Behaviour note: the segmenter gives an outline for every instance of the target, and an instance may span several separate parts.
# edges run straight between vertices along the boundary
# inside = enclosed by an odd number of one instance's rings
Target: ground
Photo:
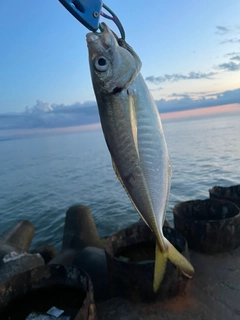
[[[99,320],[153,320],[186,320],[190,319],[199,320],[240,320],[240,247],[230,253],[222,253],[209,256],[191,251],[190,254],[191,261],[195,268],[195,274],[190,283],[188,288],[185,294],[174,298],[163,301],[156,301],[153,303],[135,303],[127,301],[121,298],[115,298],[101,303],[97,303],[98,316]]]

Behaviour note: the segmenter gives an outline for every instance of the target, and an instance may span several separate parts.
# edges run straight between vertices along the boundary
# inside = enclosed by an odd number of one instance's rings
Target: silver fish
[[[155,233],[157,241],[155,255],[154,281],[153,288],[156,293],[164,276],[166,264],[168,259],[180,268],[187,277],[192,277],[194,270],[192,266],[172,245],[164,236],[162,230],[170,186],[171,172],[167,147],[158,110],[141,74],[141,61],[135,52],[124,40],[120,39],[108,28],[106,24],[102,23],[103,33],[87,33],[87,40],[91,76],[99,111],[103,131],[108,148],[111,155],[114,170],[137,211],[144,221]]]

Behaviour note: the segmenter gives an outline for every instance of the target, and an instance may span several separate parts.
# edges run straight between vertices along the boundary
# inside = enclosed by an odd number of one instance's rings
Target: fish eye
[[[102,72],[107,70],[109,64],[109,60],[107,59],[103,56],[98,56],[100,57],[96,57],[94,64],[97,71],[102,71]]]

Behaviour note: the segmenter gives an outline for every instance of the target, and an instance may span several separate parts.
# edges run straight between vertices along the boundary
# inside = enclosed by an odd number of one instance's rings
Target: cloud
[[[224,26],[216,26],[216,30],[217,28],[216,33],[216,34],[220,35],[224,35],[230,33],[231,31],[232,30],[228,27]]]
[[[231,39],[226,39],[220,42],[220,44],[224,44],[229,43],[233,44],[234,43],[240,43],[240,38],[229,38]]]
[[[197,91],[195,92],[189,92],[177,93],[173,93],[170,95],[168,96],[171,97],[189,97],[194,96],[192,97],[201,96],[205,96],[209,93],[205,91]]]
[[[158,84],[163,83],[168,81],[171,82],[176,82],[182,80],[202,79],[211,79],[213,75],[217,74],[213,72],[208,73],[196,72],[191,72],[186,75],[185,75],[178,73],[173,74],[169,75],[170,74],[165,74],[164,76],[160,76],[156,77],[152,75],[145,78],[146,81],[151,82],[155,84]]]
[[[240,70],[240,52],[231,52],[224,55],[226,57],[230,57],[230,60],[228,62],[220,64],[217,66],[215,66],[215,69],[220,69],[224,71],[236,71]]]
[[[41,101],[42,100],[37,100],[35,105],[31,107],[26,106],[25,112],[31,114],[29,113],[34,114],[40,114],[45,112],[49,112],[53,110],[53,106],[47,102]]]
[[[174,93],[170,95],[170,97],[179,98],[186,98],[190,97],[190,94],[186,93],[178,94],[179,93]]]
[[[181,111],[194,109],[201,108],[211,107],[224,105],[240,103],[240,88],[238,89],[225,91],[225,92],[214,94],[209,94],[210,98],[206,98],[207,95],[204,95],[196,99],[192,98],[188,95],[183,95],[180,99],[176,99],[182,95],[176,94],[171,95],[177,98],[168,100],[162,99],[156,101],[159,111],[162,113],[177,111]]]
[[[57,104],[50,104],[39,99],[33,107],[26,107],[25,111],[20,113],[16,113],[0,114],[0,136],[4,130],[23,129],[29,130],[34,129],[70,128],[71,127],[99,123],[100,121],[96,102],[89,101],[82,104],[78,102],[71,105]],[[240,87],[239,89],[231,90],[218,93],[197,92],[193,93],[174,93],[171,95],[169,100],[163,99],[157,100],[156,102],[160,112],[164,113],[168,112],[188,110],[202,108],[218,106],[230,104],[240,104]]]
[[[163,87],[158,87],[156,88],[151,88],[148,90],[152,91],[156,91],[163,90]]]
[[[218,65],[218,68],[223,70],[226,71],[236,71],[240,70],[240,63],[236,63],[231,61],[232,62],[225,63]]]
[[[228,57],[231,56],[229,57],[234,56],[240,55],[240,52],[231,52],[224,55],[224,56]]]
[[[15,129],[52,128],[67,127],[90,124],[99,122],[99,116],[96,102],[86,102],[82,104],[78,102],[72,105],[68,105],[60,104],[61,105],[47,103],[39,99],[34,106],[30,107],[26,107],[24,112],[20,113],[0,114],[0,130],[9,129]]]
[[[240,43],[239,33],[240,29],[240,27],[238,26],[231,26],[233,27],[224,26],[218,25],[220,26],[216,26],[216,31],[215,33],[221,36],[227,36],[228,34],[228,38],[220,42],[220,44],[227,44],[232,43],[230,44]]]
[[[229,59],[232,60],[240,61],[240,55],[236,55],[232,57]]]

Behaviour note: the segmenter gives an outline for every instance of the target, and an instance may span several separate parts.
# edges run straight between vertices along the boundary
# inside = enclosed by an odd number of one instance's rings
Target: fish
[[[190,262],[176,250],[174,246],[164,237],[162,228],[164,223],[171,180],[171,171],[168,151],[159,113],[155,102],[140,72],[142,64],[140,58],[126,41],[118,37],[106,24],[102,23],[103,32],[90,32],[86,36],[88,51],[90,72],[94,91],[97,102],[101,124],[106,143],[112,159],[112,165],[117,177],[124,188],[137,212],[148,226],[154,233],[156,237],[155,262],[154,269],[153,291],[157,292],[163,280],[168,259],[179,268],[190,279],[194,273],[194,269]]]

